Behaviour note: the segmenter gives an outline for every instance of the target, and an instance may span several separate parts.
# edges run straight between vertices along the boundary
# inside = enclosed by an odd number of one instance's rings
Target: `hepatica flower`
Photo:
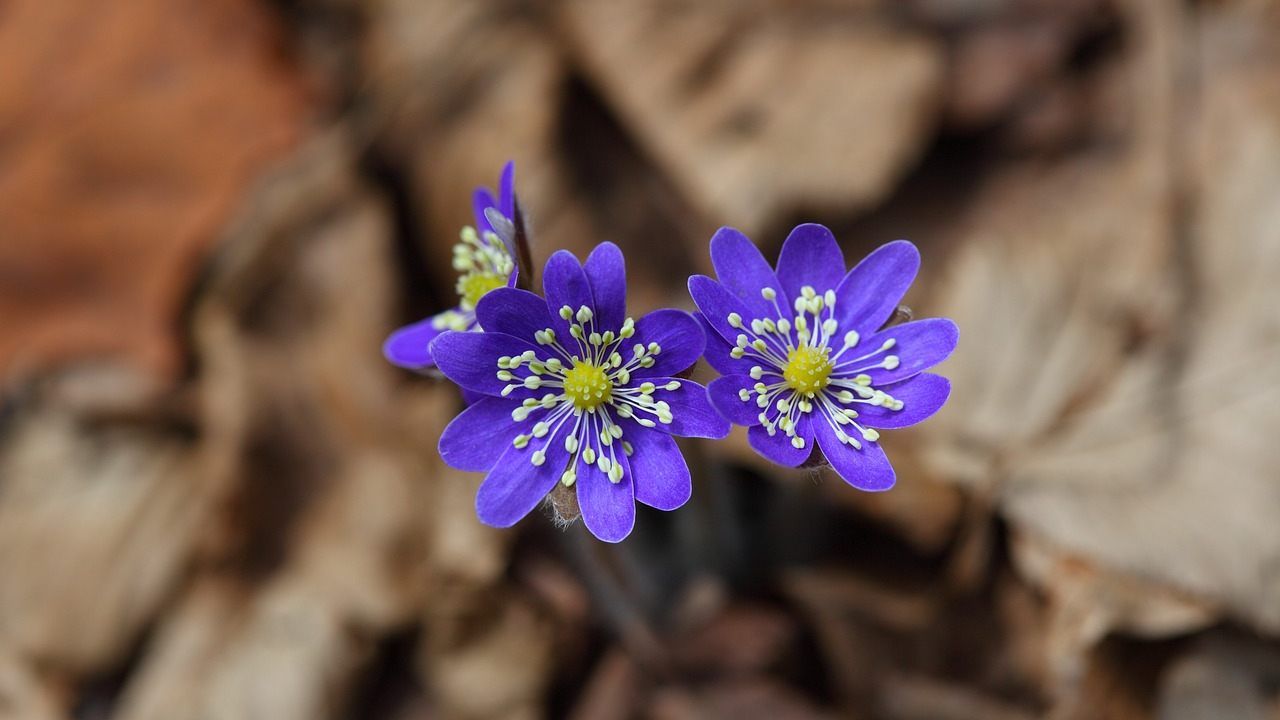
[[[949,356],[958,341],[958,329],[949,319],[925,319],[883,329],[917,273],[920,260],[917,249],[907,241],[895,241],[879,248],[846,274],[842,251],[827,228],[808,223],[795,228],[783,245],[775,273],[752,242],[736,230],[724,227],[711,239],[711,256],[719,281],[701,275],[690,278],[689,289],[708,331],[707,360],[724,375],[708,386],[713,405],[732,422],[749,427],[748,442],[763,456],[786,467],[824,460],[848,483],[862,490],[886,490],[894,484],[895,473],[880,445],[879,429],[906,427],[930,417],[944,404],[951,389],[947,378],[923,372]]]
[[[704,351],[704,332],[690,314],[672,309],[657,310],[636,321],[626,316],[624,260],[618,247],[604,242],[581,264],[567,251],[553,253],[543,272],[544,298],[516,288],[493,289],[477,302],[475,313],[485,332],[443,332],[430,347],[440,371],[463,388],[484,396],[453,420],[438,443],[442,459],[457,469],[488,472],[475,498],[478,517],[487,524],[506,528],[524,517],[560,483],[575,490],[585,525],[598,538],[615,543],[631,533],[637,501],[667,511],[681,506],[691,495],[690,473],[672,436],[725,437],[730,426],[709,403],[705,387],[676,376],[693,365]]]
[[[493,290],[514,285],[516,278],[516,268],[510,245],[511,220],[515,213],[514,164],[508,161],[501,174],[497,199],[488,188],[477,188],[473,195],[473,207],[476,225],[463,227],[458,243],[453,246],[453,267],[459,274],[455,287],[459,300],[455,307],[394,331],[383,345],[384,356],[393,364],[412,369],[422,369],[435,365],[429,343],[442,332],[478,330],[476,308],[481,298]]]

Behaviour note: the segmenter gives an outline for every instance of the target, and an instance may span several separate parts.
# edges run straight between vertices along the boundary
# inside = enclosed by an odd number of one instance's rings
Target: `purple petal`
[[[762,409],[757,406],[754,391],[745,402],[740,397],[740,391],[745,390],[750,392],[757,381],[746,375],[726,375],[712,381],[708,386],[709,399],[717,411],[732,423],[749,427],[760,424],[759,415]]]
[[[451,421],[442,434],[438,446],[440,455],[446,464],[456,469],[468,471],[488,471],[494,466],[500,453],[495,450],[509,444],[517,433],[516,425],[511,416],[511,412],[521,405],[519,401],[502,398],[483,397],[465,410]],[[535,415],[546,414],[544,409],[538,408],[530,417],[530,422],[537,422]]]
[[[526,341],[512,336],[493,332],[447,332],[438,336],[431,346],[432,353],[440,370],[451,380],[463,388],[491,396],[499,396],[508,383],[497,378],[497,359],[502,356],[517,356],[529,350],[534,350],[540,358],[547,356],[541,349]],[[518,387],[506,397],[514,399],[541,396],[545,391]]]
[[[500,212],[508,219],[514,218],[515,204],[514,181],[514,161],[508,161],[502,169],[499,182],[499,201],[497,205]]]
[[[787,467],[797,467],[808,459],[813,448],[813,432],[810,414],[801,414],[796,424],[797,436],[804,439],[804,447],[797,449],[791,443],[792,438],[779,429],[771,437],[762,424],[748,428],[748,440],[751,447],[768,460]]]
[[[592,252],[583,267],[590,286],[596,315],[595,324],[596,331],[603,333],[608,330],[618,331],[626,317],[626,284],[625,261],[621,250],[611,242],[600,243]]]
[[[717,331],[713,329],[703,315],[699,311],[695,316],[706,337],[706,346],[704,352],[704,356],[710,365],[722,374],[745,374],[749,372],[753,364],[751,360],[734,358],[729,354],[734,346],[721,337]]]
[[[482,234],[487,231],[492,231],[493,227],[487,219],[485,213],[485,209],[497,207],[497,202],[488,188],[480,187],[473,190],[473,213],[477,232]]]
[[[383,354],[389,362],[398,366],[413,369],[420,369],[434,364],[430,346],[431,341],[444,331],[433,326],[435,315],[412,324],[399,328],[391,333],[383,345]]]
[[[691,367],[703,353],[705,348],[705,336],[702,326],[689,313],[674,309],[660,309],[646,315],[636,322],[635,335],[622,344],[623,351],[628,351],[636,344],[658,343],[660,350],[652,367],[638,369],[631,374],[636,377],[674,376]]]
[[[876,387],[907,379],[936,365],[946,359],[954,350],[958,341],[958,329],[953,321],[943,318],[931,318],[898,325],[860,341],[857,346],[847,351],[838,364],[833,375],[846,376],[864,372],[871,377]],[[899,365],[891,370],[870,367],[880,363],[889,354],[899,357]],[[889,339],[894,339],[894,345],[889,350],[875,354],[865,360],[850,363],[853,359],[873,353]]]
[[[606,473],[594,465],[588,465],[579,457],[576,483],[578,500],[584,523],[589,531],[600,540],[613,543],[621,541],[629,535],[634,525],[635,517],[635,493],[631,469],[626,455],[622,452],[619,444],[615,443],[615,454],[611,456],[623,467],[623,478],[617,483],[611,482]],[[594,446],[597,452],[601,450],[597,440]]]
[[[865,258],[844,277],[837,289],[836,319],[842,331],[854,330],[864,335],[874,333],[888,321],[906,293],[917,274],[920,264],[920,254],[913,244],[905,240],[898,240],[880,247]]]
[[[575,314],[581,306],[586,306],[594,312],[594,304],[588,279],[577,259],[569,251],[559,250],[548,259],[543,274],[543,287],[548,311],[559,342],[572,350],[576,347],[575,342],[570,333],[570,322],[563,319],[559,314],[560,309],[567,304]]]
[[[502,214],[495,206],[484,209],[484,216],[495,234],[501,241],[504,248],[513,256],[517,253],[514,243],[515,227],[513,222]]]
[[[775,317],[776,312],[772,301],[765,300],[760,293],[763,288],[769,287],[780,293],[778,301],[783,308],[790,307],[790,303],[774,271],[755,244],[737,229],[722,226],[712,237],[710,243],[710,253],[718,281],[752,311],[751,317]]]
[[[855,488],[866,491],[881,491],[890,489],[895,481],[895,473],[879,443],[862,441],[860,450],[841,443],[831,426],[830,421],[823,417],[817,417],[813,422],[818,444],[831,467],[843,479]]]
[[[789,297],[794,299],[801,296],[801,287],[812,286],[819,295],[838,286],[845,271],[843,254],[831,231],[822,225],[808,223],[795,227],[784,243],[779,256],[777,274],[783,288]]]
[[[534,334],[551,327],[551,320],[545,300],[529,291],[512,288],[498,288],[487,293],[481,298],[476,308],[476,314],[479,325],[487,332],[494,332],[506,334],[528,341],[534,341]]]
[[[736,313],[741,316],[746,324],[755,318],[750,309],[725,287],[711,278],[701,275],[691,276],[688,282],[689,293],[708,324],[716,333],[727,342],[733,343],[741,331],[729,324],[728,318],[731,313]]]
[[[497,527],[510,527],[536,507],[555,486],[567,464],[568,457],[561,440],[552,437],[545,445],[546,460],[538,467],[531,463],[532,453],[539,448],[531,444],[522,449],[507,445],[480,487],[476,497],[476,512],[482,523]]]
[[[653,395],[653,399],[668,402],[673,419],[669,424],[658,422],[655,428],[674,435],[685,437],[699,437],[717,439],[727,436],[731,425],[712,406],[707,396],[706,387],[689,380],[667,377],[645,379],[659,387]],[[670,383],[677,383],[676,390],[667,390],[664,386]],[[654,417],[646,412],[638,415],[657,422]]]
[[[862,404],[853,407],[860,413],[857,422],[866,427],[886,429],[907,427],[923,421],[937,412],[945,403],[950,393],[950,382],[944,377],[927,373],[922,373],[904,381],[879,388],[905,404],[901,410],[895,411],[881,407]]]
[[[632,445],[633,453],[629,458],[635,490],[635,500],[660,510],[670,511],[679,508],[690,498],[692,490],[690,472],[685,460],[673,437],[664,433],[644,428],[628,420],[623,419],[624,439]]]

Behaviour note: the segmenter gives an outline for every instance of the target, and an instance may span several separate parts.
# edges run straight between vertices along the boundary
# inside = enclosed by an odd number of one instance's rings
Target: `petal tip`
[[[430,319],[412,325],[399,328],[391,333],[382,343],[381,350],[384,358],[393,365],[410,370],[420,370],[434,365],[434,354],[429,347],[434,338],[425,343],[412,341],[422,333],[422,323],[430,323]],[[427,333],[430,334],[431,329],[428,325]]]
[[[717,246],[722,246],[726,243],[737,243],[746,242],[755,245],[743,232],[731,226],[725,225],[717,229],[713,234],[710,240],[711,252],[715,254]]]
[[[811,222],[797,224],[792,230],[792,234],[801,231],[805,233],[818,233],[834,237],[832,231],[826,226],[820,223]]]
[[[716,280],[708,276],[700,274],[696,274],[689,277],[686,284],[687,289],[691,296],[697,293],[704,292],[719,284]],[[696,305],[698,301],[698,297],[692,297]]]
[[[915,243],[907,239],[897,239],[880,246],[871,254],[877,254],[883,252],[897,255],[907,260],[907,264],[914,267],[918,270],[921,263],[922,256],[918,247]]]

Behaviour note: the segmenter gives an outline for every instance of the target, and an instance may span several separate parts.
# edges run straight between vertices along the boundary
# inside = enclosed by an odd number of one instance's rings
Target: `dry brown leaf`
[[[66,717],[69,700],[67,690],[59,684],[42,679],[30,664],[0,649],[0,720],[59,720]]]
[[[445,716],[462,720],[493,718],[534,719],[542,716],[543,699],[551,668],[552,627],[537,609],[518,596],[491,597],[489,603],[495,610],[468,619],[454,616],[452,626],[457,631],[466,630],[468,636],[448,647],[429,633],[423,656],[425,678]]]
[[[175,325],[199,266],[251,182],[299,140],[309,109],[302,75],[283,55],[279,26],[266,7],[247,0],[221,0],[194,4],[178,0],[150,0],[101,6],[87,16],[84,4],[70,0],[24,0],[6,3],[0,34],[0,126],[0,156],[0,327],[0,377],[12,382],[49,364],[106,356],[171,380],[180,358]]]
[[[1233,613],[1272,631],[1280,629],[1280,531],[1273,514],[1280,502],[1274,469],[1280,466],[1280,450],[1267,430],[1280,424],[1280,326],[1271,300],[1280,268],[1280,172],[1280,79],[1265,60],[1280,52],[1264,18],[1240,9],[1212,7],[1201,11],[1196,71],[1202,79],[1201,115],[1192,146],[1200,151],[1195,187],[1199,194],[1187,251],[1186,303],[1168,345],[1129,360],[1086,412],[1054,434],[1038,454],[1014,465],[1006,497],[1007,511],[1047,539],[1113,568],[1155,579],[1225,604]]]
[[[656,693],[644,717],[653,720],[699,720],[703,718],[733,718],[737,720],[830,720],[836,716],[817,706],[798,692],[768,678],[757,677],[715,684],[693,691],[677,688],[668,688]]]
[[[598,661],[568,720],[627,720],[632,717],[639,697],[640,673],[636,663],[624,652],[615,648]]]
[[[684,630],[673,644],[674,657],[690,674],[703,675],[710,673],[728,676],[743,676],[767,672],[784,661],[787,653],[796,641],[799,630],[793,618],[778,610],[765,607],[740,604],[725,608],[702,627]]]
[[[405,182],[421,214],[422,244],[428,269],[439,287],[451,289],[455,280],[448,258],[461,226],[474,224],[471,191],[476,186],[496,187],[499,171],[506,160],[515,160],[517,190],[534,238],[535,269],[552,250],[562,247],[581,252],[598,241],[585,216],[581,202],[573,194],[558,145],[558,120],[565,79],[564,61],[536,14],[513,13],[509,4],[498,0],[458,3],[447,0],[375,0],[374,22],[363,45],[378,119],[375,131],[382,151],[399,160],[407,157]]]
[[[129,678],[119,716],[128,720],[265,717],[305,720],[335,716],[343,709],[358,670],[369,661],[377,638],[411,619],[422,597],[423,525],[415,509],[424,503],[425,484],[412,476],[390,439],[391,373],[377,350],[388,325],[389,231],[385,210],[354,178],[350,150],[339,133],[312,144],[266,185],[233,225],[194,314],[200,363],[202,448],[205,470],[227,496],[224,537],[208,547],[215,560],[198,575],[159,629],[141,668]]]
[[[1162,3],[1133,2],[1130,19],[1139,40],[1115,79],[1148,85],[1122,153],[1069,162],[1047,171],[1024,170],[984,190],[967,220],[941,305],[964,328],[961,352],[943,368],[956,387],[950,407],[924,431],[948,436],[930,455],[946,473],[995,491],[1000,510],[1042,541],[1081,557],[1104,573],[1133,574],[1134,580],[1161,583],[1221,602],[1266,627],[1276,627],[1279,585],[1272,570],[1280,556],[1280,532],[1270,515],[1280,496],[1266,469],[1277,466],[1276,446],[1258,428],[1275,426],[1275,342],[1266,332],[1280,223],[1270,201],[1280,190],[1273,168],[1280,159],[1274,83],[1258,65],[1268,52],[1269,36],[1249,34],[1266,24],[1240,10],[1204,9],[1200,42],[1206,55],[1187,59],[1201,76],[1213,78],[1196,100],[1205,110],[1196,136],[1213,151],[1196,176],[1198,223],[1188,229],[1177,222],[1181,188],[1164,180],[1188,165],[1169,151],[1186,128],[1168,121],[1184,108],[1174,94],[1182,33],[1190,32],[1180,11]],[[1130,608],[1105,607],[1087,636],[1096,639],[1113,627],[1137,626],[1165,600],[1167,593],[1140,593]],[[1207,619],[1200,616],[1153,632],[1179,631]],[[1243,41],[1256,43],[1253,55],[1235,52]],[[1058,576],[1044,572],[1036,576],[1052,588]],[[1238,218],[1251,218],[1254,226],[1235,227]]]
[[[181,434],[140,427],[87,427],[64,408],[46,406],[32,408],[10,427],[10,436],[0,452],[0,470],[4,491],[0,496],[0,620],[0,652],[72,674],[100,671],[128,650],[170,593],[194,554],[198,533],[212,511],[212,495],[196,468],[192,443]]]
[[[428,592],[420,608],[424,639],[417,649],[422,683],[446,718],[539,718],[543,695],[553,671],[554,626],[549,614],[505,580],[514,533],[485,526],[476,519],[473,499],[484,474],[463,472],[445,466],[435,449],[446,421],[458,410],[459,398],[456,389],[444,383],[431,387],[413,387],[402,395],[403,422],[400,437],[418,475],[431,483],[430,499],[419,509],[428,524],[426,565]],[[528,522],[544,522],[536,515]]]
[[[1044,660],[1053,688],[1060,693],[1079,684],[1086,674],[1089,650],[1110,633],[1117,630],[1148,637],[1164,637],[1196,630],[1211,624],[1218,616],[1219,608],[1198,598],[1177,592],[1164,585],[1098,567],[1087,559],[1063,553],[1028,534],[1015,532],[1012,543],[1015,565],[1023,575],[1044,588],[1048,598],[1044,636]]]
[[[1216,720],[1221,717],[1236,720],[1275,720],[1275,711],[1280,705],[1280,652],[1254,638],[1244,638],[1221,633],[1203,639],[1188,653],[1173,663],[1163,674],[1156,714],[1157,720]]]
[[[876,702],[877,716],[893,720],[1030,720],[1035,716],[1028,711],[963,685],[943,682],[929,678],[898,675],[887,678],[880,688]]]
[[[678,1],[607,3],[575,0],[562,4],[562,21],[584,70],[648,153],[669,174],[684,196],[714,222],[727,222],[753,233],[793,209],[847,212],[880,201],[917,157],[933,127],[942,67],[941,48],[926,36],[904,30],[865,8],[810,13],[802,6]]]

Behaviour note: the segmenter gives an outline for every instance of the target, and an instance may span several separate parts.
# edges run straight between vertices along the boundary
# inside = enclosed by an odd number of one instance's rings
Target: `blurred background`
[[[429,720],[434,718],[1031,720],[1278,720],[1280,712],[1280,148],[1280,4],[1266,0],[136,0],[4,0],[0,14],[0,718],[23,720]],[[610,547],[536,512],[510,532],[480,526],[471,507],[480,476],[443,467],[435,442],[461,401],[450,385],[389,367],[378,350],[389,329],[454,304],[449,248],[471,216],[471,188],[491,184],[510,157],[537,258],[611,239],[627,251],[632,314],[667,305],[689,308],[685,277],[710,270],[706,240],[723,223],[745,230],[771,259],[795,222],[830,224],[851,263],[881,243],[906,236],[922,247],[925,268],[907,301],[918,317],[951,316],[962,328],[949,407],[929,424],[885,438],[900,478],[893,492],[863,495],[828,473],[771,468],[744,441],[684,443],[694,474],[694,500],[675,514],[642,510],[631,539]]]

